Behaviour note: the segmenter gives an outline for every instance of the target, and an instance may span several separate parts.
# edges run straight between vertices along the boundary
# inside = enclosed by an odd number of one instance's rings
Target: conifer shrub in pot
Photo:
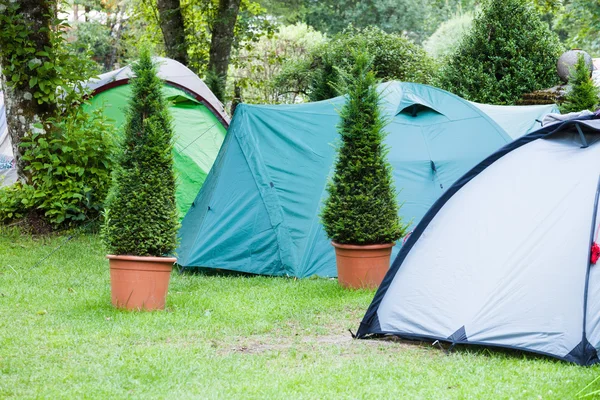
[[[156,76],[157,70],[148,50],[144,50],[133,69],[136,76],[132,81],[132,92],[122,146],[113,178],[113,182],[106,204],[103,237],[109,253],[112,304],[119,308],[152,310],[164,308],[171,270],[177,258],[165,257],[175,250],[177,242],[178,216],[175,199],[176,180],[173,165],[173,131],[165,100],[161,93],[162,81]]]
[[[387,160],[388,149],[383,144],[385,136],[384,128],[386,123],[380,109],[381,95],[377,89],[377,81],[371,69],[372,62],[366,54],[357,52],[356,61],[350,73],[345,77],[348,96],[345,104],[340,111],[341,118],[338,128],[341,138],[334,173],[327,186],[328,197],[321,213],[321,218],[326,232],[335,248],[339,283],[344,287],[355,288],[373,288],[378,287],[389,268],[391,250],[397,240],[403,236],[407,227],[403,225],[398,215],[399,207],[393,180],[391,164]]]

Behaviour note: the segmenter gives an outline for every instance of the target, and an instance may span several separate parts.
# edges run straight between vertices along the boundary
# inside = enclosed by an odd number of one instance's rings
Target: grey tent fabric
[[[159,77],[172,85],[189,91],[202,100],[205,105],[218,116],[225,125],[229,125],[230,119],[225,110],[223,105],[201,79],[189,69],[182,64],[172,59],[161,57],[153,57],[153,61],[157,64]],[[131,79],[134,75],[131,65],[119,69],[102,74],[97,79],[93,79],[87,82],[86,86],[93,91],[100,89],[115,82]]]
[[[597,353],[600,349],[600,267],[590,263],[590,250],[599,233],[598,198],[600,190],[600,119],[588,115],[550,125],[515,141],[490,156],[457,181],[431,208],[406,242],[381,285],[358,330],[358,338],[389,334],[403,337],[446,341],[450,343],[487,345],[518,349],[547,355],[582,365],[598,363]]]
[[[568,114],[553,113],[549,113],[544,116],[542,120],[542,126],[545,126],[551,124],[562,122],[567,120],[580,118],[583,117],[589,117],[595,114],[588,110],[583,110],[583,111],[567,113]]]

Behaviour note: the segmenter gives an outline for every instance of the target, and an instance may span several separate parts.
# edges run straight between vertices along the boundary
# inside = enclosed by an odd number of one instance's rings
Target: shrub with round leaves
[[[473,13],[466,13],[464,14],[459,14],[448,20],[441,23],[437,30],[422,44],[428,54],[439,62],[443,62],[444,59],[454,53],[459,46],[463,37],[468,33],[472,26],[473,20]]]
[[[148,50],[144,50],[133,68],[136,76],[132,81],[132,97],[130,102],[122,149],[114,176],[113,186],[107,200],[105,224],[103,230],[103,237],[111,254],[146,256],[163,256],[171,253],[175,250],[177,242],[178,216],[175,200],[176,179],[173,167],[173,134],[172,125],[166,102],[162,95],[162,82],[156,75],[157,69],[151,58]]]
[[[275,85],[291,92],[307,94],[310,101],[320,101],[344,94],[343,85],[339,85],[340,81],[339,71],[350,71],[355,63],[355,49],[363,49],[373,57],[373,68],[376,77],[384,81],[395,80],[428,84],[434,78],[434,63],[422,47],[412,42],[403,35],[387,33],[375,26],[363,29],[349,28],[326,42],[314,48],[310,54],[299,57],[292,58],[283,65],[281,73],[275,79]]]
[[[321,218],[329,238],[338,243],[361,245],[393,243],[405,234],[406,228],[402,223],[398,215],[399,206],[392,175],[392,167],[387,158],[387,149],[383,143],[385,136],[384,129],[386,122],[380,110],[381,94],[377,89],[377,80],[371,68],[372,62],[364,52],[357,52],[354,57],[356,61],[350,73],[344,76],[348,90],[347,101],[340,111],[341,120],[338,126],[341,140],[333,178],[328,182],[327,189],[329,194],[321,214]]]
[[[18,220],[33,213],[41,215],[54,229],[71,228],[98,218],[104,207],[104,202],[111,183],[111,173],[114,164],[113,157],[115,149],[114,128],[102,114],[100,110],[89,112],[77,105],[61,116],[47,119],[46,130],[42,129],[42,125],[36,125],[36,130],[22,140],[23,158],[26,163],[24,170],[30,177],[30,183],[19,182],[8,187],[0,188],[0,223]]]
[[[531,2],[520,0],[486,0],[483,5],[482,11],[478,14],[468,35],[464,37],[458,48],[439,72],[438,86],[469,100],[488,104],[515,104],[523,94],[558,85],[558,76],[556,72],[556,63],[562,49],[558,36],[550,30],[547,23],[541,20],[540,15]]]

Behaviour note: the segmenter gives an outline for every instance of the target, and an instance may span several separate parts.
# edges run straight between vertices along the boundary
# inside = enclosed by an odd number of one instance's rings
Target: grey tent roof
[[[158,76],[162,79],[173,85],[192,93],[210,109],[214,112],[228,125],[230,120],[222,104],[203,81],[193,72],[188,68],[177,61],[168,58],[158,57],[152,58],[158,65]],[[87,85],[91,90],[96,91],[100,90],[105,87],[109,87],[116,82],[127,80],[135,76],[130,65],[116,70],[102,74],[96,79],[90,80]]]

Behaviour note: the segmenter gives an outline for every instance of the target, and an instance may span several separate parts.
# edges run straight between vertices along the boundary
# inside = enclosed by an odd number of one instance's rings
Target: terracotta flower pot
[[[164,309],[171,271],[176,258],[164,257],[146,257],[115,255],[107,255],[110,267],[111,295],[113,305],[118,308],[124,308],[130,310],[151,310]]]
[[[389,268],[390,260],[391,250],[395,243],[376,245],[349,245],[332,242],[332,244],[335,248],[338,276],[338,281],[343,287],[350,288],[377,288],[381,283]]]

